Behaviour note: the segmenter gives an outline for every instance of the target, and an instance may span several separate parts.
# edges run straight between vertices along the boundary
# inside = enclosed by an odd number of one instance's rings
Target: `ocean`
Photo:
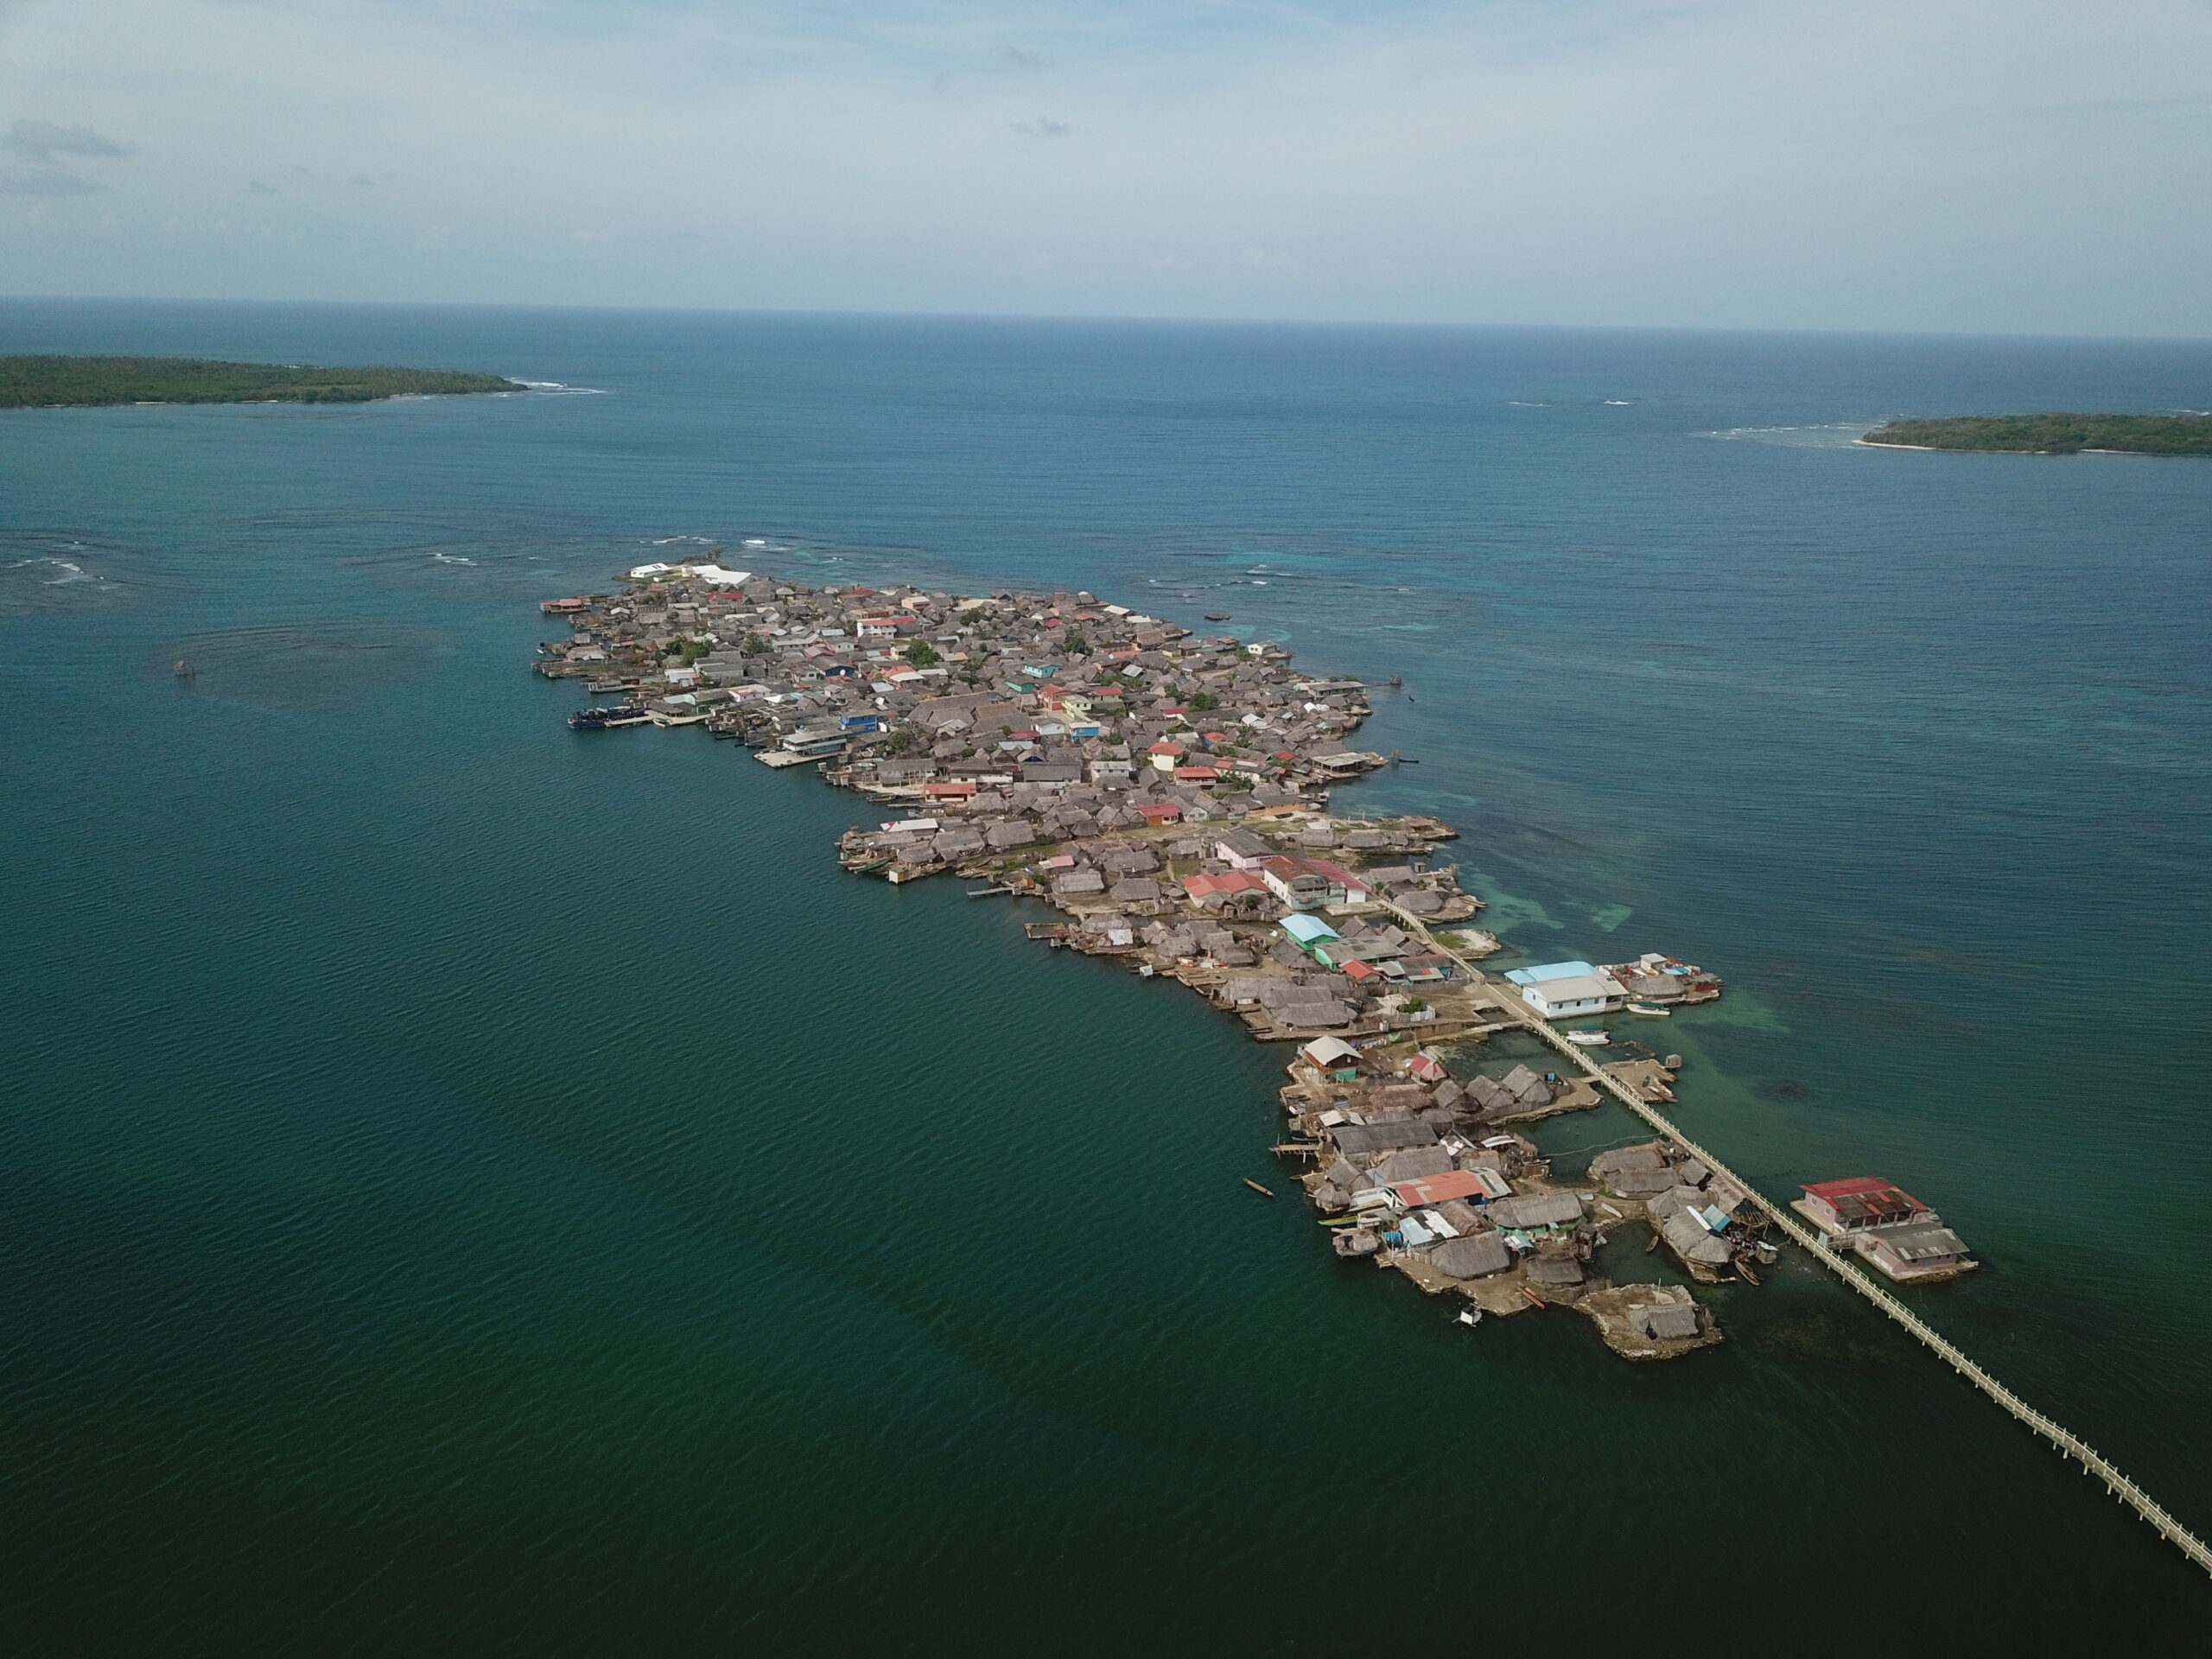
[[[1339,793],[1340,807],[1436,811],[1514,960],[1668,951],[1724,974],[1726,999],[1667,1022],[1685,1128],[1771,1193],[1839,1174],[1886,1174],[1939,1209],[1987,1265],[1911,1303],[2202,1531],[2212,1529],[2212,1154],[2202,1073],[2212,910],[2212,467],[2184,460],[1931,454],[1855,447],[1853,435],[1897,415],[2206,406],[2212,344],[5,301],[0,347],[486,369],[543,385],[530,395],[330,407],[125,408],[0,413],[0,1459],[16,1519],[0,1577],[0,1633],[17,1652],[1329,1651],[1352,1641],[1707,1648],[1738,1631],[1824,1644],[1837,1624],[1960,1652],[2196,1646],[2212,1585],[2132,1515],[1806,1262],[1709,1295],[1729,1341],[1671,1365],[1627,1365],[1565,1312],[1462,1326],[1402,1280],[1335,1260],[1302,1205],[1262,1201],[1282,1058],[1183,992],[1024,942],[1018,906],[841,874],[833,841],[867,806],[690,730],[572,734],[574,692],[529,674],[541,600],[694,546],[798,579],[1072,588],[1289,645],[1310,667],[1403,677],[1359,739],[1409,762]],[[1611,1107],[1541,1127],[1563,1171],[1638,1133]]]

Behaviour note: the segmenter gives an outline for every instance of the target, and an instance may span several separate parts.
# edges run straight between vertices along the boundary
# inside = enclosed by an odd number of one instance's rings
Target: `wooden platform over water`
[[[1688,1138],[1645,1096],[1627,1065],[1603,1065],[1588,1050],[1571,1043],[1550,1024],[1514,1007],[1507,993],[1497,991],[1495,998],[1519,1026],[1553,1046],[1642,1121],[1742,1191],[1785,1235],[1907,1332],[2011,1416],[2055,1446],[2065,1458],[2076,1461],[2207,1573],[2212,1573],[2212,1550],[2107,1459],[2045,1414],[2030,1406],[1859,1268],[1821,1246],[1818,1237],[1796,1215],[1770,1199],[1707,1150]],[[1430,937],[1419,919],[1400,912],[1409,931],[1474,973],[1472,964]]]

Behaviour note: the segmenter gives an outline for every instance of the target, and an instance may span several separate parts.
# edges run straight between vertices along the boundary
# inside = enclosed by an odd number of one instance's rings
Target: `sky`
[[[0,294],[471,302],[2212,337],[2212,0],[2031,0],[1951,5],[1943,0],[1464,0],[1460,3],[1063,0],[0,0]]]

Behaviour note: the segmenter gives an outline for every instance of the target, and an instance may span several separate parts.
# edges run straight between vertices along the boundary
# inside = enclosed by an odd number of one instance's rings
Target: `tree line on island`
[[[1893,421],[1864,435],[1861,443],[1948,450],[2069,454],[2091,450],[2156,455],[2212,456],[2212,414],[2154,416],[2050,412],[2031,415]]]
[[[526,389],[517,382],[487,373],[385,367],[339,368],[316,365],[257,364],[186,358],[31,355],[0,355],[0,408],[264,402],[361,403],[410,395],[511,392]]]

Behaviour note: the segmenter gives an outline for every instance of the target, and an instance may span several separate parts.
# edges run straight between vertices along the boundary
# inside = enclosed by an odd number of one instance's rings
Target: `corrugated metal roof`
[[[1487,1190],[1480,1179],[1471,1173],[1453,1170],[1431,1177],[1393,1184],[1392,1190],[1402,1202],[1412,1207],[1435,1204],[1453,1198],[1468,1198],[1487,1196]]]
[[[1524,986],[1541,983],[1552,980],[1577,976],[1594,976],[1598,971],[1594,965],[1586,962],[1575,961],[1560,963],[1509,971],[1504,976],[1511,982]]]

